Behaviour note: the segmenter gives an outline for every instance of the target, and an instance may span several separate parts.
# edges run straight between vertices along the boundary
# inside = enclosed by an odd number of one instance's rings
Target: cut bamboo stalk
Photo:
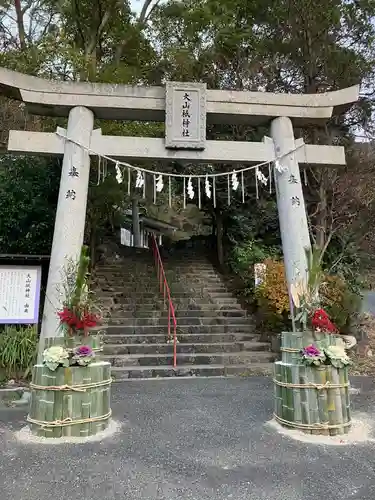
[[[335,410],[334,419],[336,425],[342,424],[342,412],[341,393],[340,388],[331,389],[335,403]],[[332,366],[331,372],[332,376],[332,384],[340,384],[339,370]],[[331,435],[340,435],[344,433],[344,427],[339,427],[335,429],[331,429]]]
[[[90,418],[91,396],[91,390],[89,389],[82,394],[81,405],[82,405],[81,410],[81,414],[83,419]],[[84,436],[89,436],[90,428],[90,423],[85,423],[80,426],[80,435],[86,437]],[[82,380],[83,384],[88,384],[92,383],[91,370],[85,370]]]
[[[50,391],[46,390],[45,392],[46,404],[46,411],[45,418],[46,422],[54,421],[54,402],[55,404],[54,398],[55,394],[54,391]],[[50,371],[47,374],[46,370],[43,370],[43,380],[46,386],[56,386],[56,373]],[[54,437],[53,429],[46,427],[45,430],[45,437]]]
[[[314,387],[308,388],[308,396],[309,406],[310,420],[312,425],[319,424],[320,422],[319,416],[318,401],[318,391]],[[308,383],[315,383],[314,376],[314,368],[309,365],[306,369]],[[311,432],[313,434],[319,434],[321,430],[312,429]]]
[[[278,384],[274,384],[275,392],[275,413],[278,417],[282,418],[283,411],[282,404],[282,388]],[[279,382],[283,381],[282,380],[282,373],[281,362],[275,362],[274,367],[274,372],[275,380]]]
[[[327,394],[328,390],[326,388],[318,390],[318,400],[319,418],[319,422],[324,425],[327,425],[329,420],[328,417],[327,398]],[[320,366],[315,368],[315,380],[316,384],[322,385],[326,385],[327,381],[327,366]],[[320,434],[325,435],[329,435],[329,429],[322,429]]]
[[[307,425],[311,424],[309,408],[308,392],[308,388],[301,388],[301,410],[302,424]],[[300,384],[306,385],[307,383],[306,366],[300,367],[300,372],[299,376]],[[310,433],[312,432],[306,429],[306,433]]]
[[[302,416],[301,393],[301,388],[293,388],[292,393],[293,391],[293,398],[294,418],[294,422],[298,423],[302,423]],[[300,368],[299,365],[291,365],[291,379],[293,384],[299,384],[299,372]]]

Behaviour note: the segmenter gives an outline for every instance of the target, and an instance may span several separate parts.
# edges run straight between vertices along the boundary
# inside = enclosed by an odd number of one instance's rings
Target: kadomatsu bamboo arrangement
[[[111,416],[110,400],[111,372],[111,364],[100,360],[101,343],[100,334],[101,315],[93,294],[89,289],[89,259],[87,255],[87,248],[83,246],[78,263],[68,262],[62,278],[61,288],[64,294],[63,309],[57,312],[60,319],[61,336],[46,338],[41,362],[34,366],[31,387],[31,405],[27,419],[33,434],[44,437],[60,438],[69,436],[86,437],[96,434],[107,427]]]
[[[351,425],[348,368],[351,362],[345,350],[355,344],[355,340],[341,336],[336,326],[332,323],[325,310],[320,306],[319,291],[324,276],[321,267],[321,253],[319,249],[307,252],[308,270],[308,277],[306,281],[300,279],[290,290],[295,310],[294,322],[296,326],[293,332],[283,332],[281,346],[282,360],[275,363],[274,389],[275,401],[274,417],[283,426],[301,430],[306,433],[332,435],[348,433]]]

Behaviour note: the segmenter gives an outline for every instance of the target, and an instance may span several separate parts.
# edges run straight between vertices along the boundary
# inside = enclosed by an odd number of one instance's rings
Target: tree
[[[59,160],[55,159],[32,157],[16,157],[9,155],[0,158],[0,244],[2,253],[49,255],[52,239],[58,193],[61,164]]]

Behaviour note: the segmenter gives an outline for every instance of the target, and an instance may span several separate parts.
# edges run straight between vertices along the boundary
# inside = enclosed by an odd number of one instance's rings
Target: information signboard
[[[40,291],[41,285],[41,266],[19,266],[5,265],[0,267],[0,324],[34,324],[38,323],[39,315]]]

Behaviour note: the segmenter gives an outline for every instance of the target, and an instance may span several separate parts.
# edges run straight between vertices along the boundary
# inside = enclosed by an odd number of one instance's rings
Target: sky
[[[133,10],[137,12],[139,12],[141,10],[142,4],[141,0],[131,0],[130,2]]]

